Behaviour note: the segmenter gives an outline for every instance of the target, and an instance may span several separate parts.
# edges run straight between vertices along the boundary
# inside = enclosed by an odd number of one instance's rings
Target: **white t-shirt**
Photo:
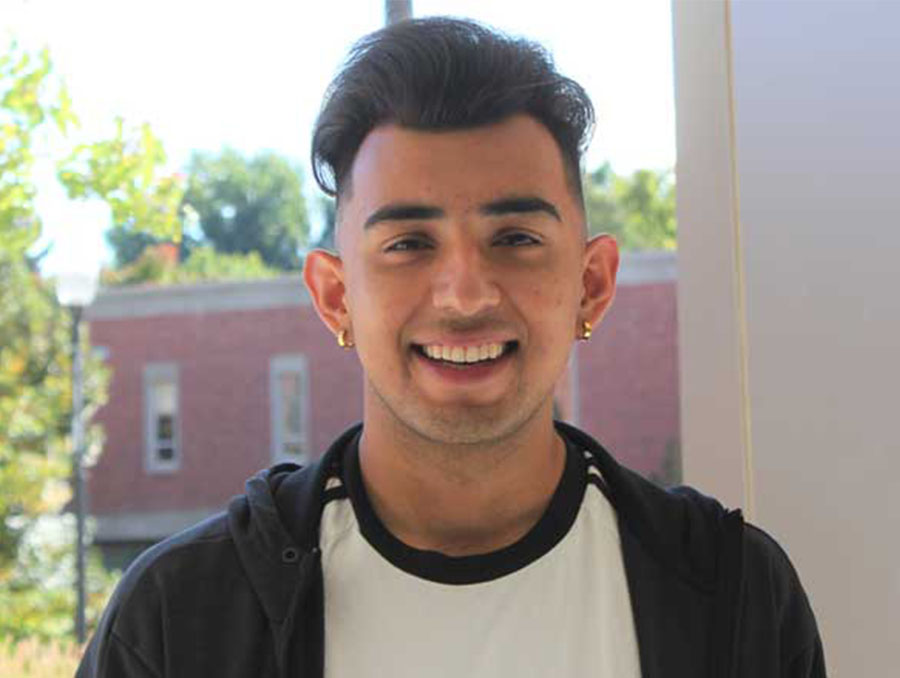
[[[640,668],[631,604],[625,576],[615,513],[603,492],[603,479],[586,453],[570,447],[562,479],[543,517],[522,540],[494,553],[459,558],[413,549],[394,538],[377,518],[366,495],[359,468],[358,451],[354,443],[345,452],[342,475],[328,480],[320,535],[325,595],[325,678],[363,678],[367,676],[398,678],[445,677],[449,678],[556,677],[639,678]]]

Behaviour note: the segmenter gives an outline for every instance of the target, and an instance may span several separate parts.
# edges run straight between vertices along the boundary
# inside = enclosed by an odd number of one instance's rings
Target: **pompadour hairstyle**
[[[549,130],[561,150],[564,166],[576,196],[581,200],[580,162],[593,130],[594,109],[583,87],[558,72],[548,51],[537,43],[507,35],[471,21],[446,18],[427,18],[401,22],[370,34],[355,44],[327,91],[314,129],[311,153],[314,178],[325,193],[339,197],[345,186],[356,154],[367,134],[379,125],[391,123],[418,130],[447,130],[471,128],[494,123],[516,114],[530,114]]]

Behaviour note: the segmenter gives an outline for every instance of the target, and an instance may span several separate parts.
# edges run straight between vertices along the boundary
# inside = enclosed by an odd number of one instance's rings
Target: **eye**
[[[405,236],[394,241],[384,248],[384,252],[405,252],[423,250],[432,248],[431,242],[423,236]]]
[[[503,233],[492,242],[496,245],[517,247],[539,245],[542,242],[536,237],[524,232],[518,231]]]

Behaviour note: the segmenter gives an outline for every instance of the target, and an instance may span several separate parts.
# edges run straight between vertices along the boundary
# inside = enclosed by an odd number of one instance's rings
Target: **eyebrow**
[[[558,211],[554,205],[544,199],[534,196],[526,196],[524,197],[516,197],[506,198],[491,202],[481,207],[480,211],[483,215],[492,216],[502,216],[510,214],[522,214],[538,212],[542,212],[551,216],[558,221],[562,221]]]
[[[400,203],[398,204],[389,204],[378,209],[367,218],[363,226],[364,230],[384,221],[423,220],[440,218],[446,215],[443,209],[433,206],[418,204]]]
[[[437,219],[446,216],[445,210],[431,205],[412,203],[397,203],[383,206],[371,214],[364,222],[363,229],[366,230],[384,221],[401,221]],[[487,203],[480,207],[479,212],[486,216],[502,216],[512,214],[523,214],[541,212],[548,214],[558,221],[562,220],[555,206],[544,199],[534,196],[505,198]]]

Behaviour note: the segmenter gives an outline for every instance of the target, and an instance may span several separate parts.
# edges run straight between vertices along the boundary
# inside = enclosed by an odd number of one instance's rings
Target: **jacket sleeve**
[[[151,568],[140,560],[127,571],[118,584],[84,653],[74,678],[163,678],[165,672],[162,658],[164,654],[161,632],[161,621],[164,614],[160,592]]]
[[[111,632],[102,637],[96,633],[87,648],[74,678],[162,678],[137,651]]]
[[[745,530],[743,613],[741,617],[743,642],[739,650],[743,666],[755,668],[741,673],[748,676],[764,675],[785,678],[826,678],[826,673],[823,647],[812,608],[796,571],[786,553],[777,542],[764,531],[747,523]]]
[[[786,667],[785,674],[788,678],[826,678],[826,673],[823,647],[818,635],[813,644],[806,649],[801,651]]]

